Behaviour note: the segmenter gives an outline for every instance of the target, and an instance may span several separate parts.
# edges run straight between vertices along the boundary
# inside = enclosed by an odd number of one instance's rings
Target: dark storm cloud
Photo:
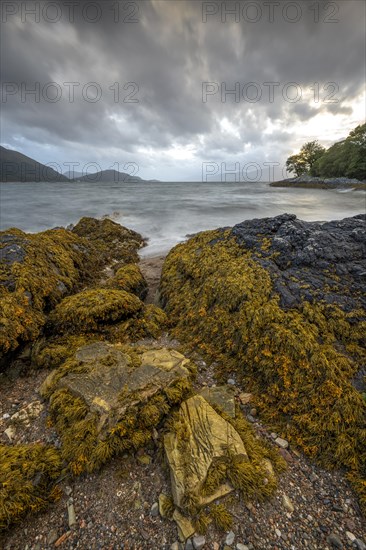
[[[106,163],[112,163],[117,152],[137,161],[148,150],[157,157],[175,145],[194,146],[197,165],[208,157],[223,158],[238,155],[264,157],[271,151],[281,160],[293,146],[289,128],[305,123],[321,113],[336,116],[353,114],[350,105],[360,94],[364,86],[364,3],[354,0],[333,3],[334,13],[328,8],[329,2],[318,2],[319,13],[309,8],[310,2],[294,2],[302,16],[296,23],[288,22],[295,12],[282,10],[287,2],[277,2],[273,7],[274,20],[270,23],[268,8],[256,1],[263,14],[257,23],[246,21],[243,15],[246,2],[209,3],[159,0],[146,0],[134,2],[74,2],[74,20],[70,21],[68,2],[58,1],[61,18],[55,23],[48,22],[55,12],[50,2],[4,2],[7,8],[2,25],[2,83],[14,83],[19,91],[2,99],[3,117],[2,142],[18,148],[20,143],[25,151],[40,160],[49,161],[50,150],[60,162],[74,152],[74,158],[97,157]],[[103,94],[96,102],[85,96],[85,84],[96,82]],[[63,92],[59,101],[50,102],[52,88],[42,94],[43,87],[50,82],[56,82]],[[36,23],[31,14],[25,16],[21,8],[40,5],[40,20]],[[20,91],[33,88],[38,82],[42,91],[38,101]],[[245,94],[256,90],[244,88],[249,83],[255,83],[261,95],[253,103]],[[205,82],[213,83],[215,93],[202,100],[202,87]],[[296,83],[303,97],[297,102],[292,101],[290,83]],[[237,21],[229,13],[225,23],[224,5],[230,8],[239,6]],[[328,83],[334,83],[334,96],[338,103],[327,102]],[[74,102],[70,102],[70,89],[64,82],[76,82]],[[92,4],[99,6],[101,16],[95,24],[90,21],[96,12]],[[204,22],[202,11],[216,11]],[[174,177],[181,173],[181,163],[177,161]],[[239,85],[239,98],[229,92]],[[273,83],[274,96],[270,98],[269,83]],[[310,101],[315,93],[317,104]],[[266,131],[274,124],[277,130]],[[333,18],[339,22],[323,22]],[[12,16],[12,7],[19,13]]]

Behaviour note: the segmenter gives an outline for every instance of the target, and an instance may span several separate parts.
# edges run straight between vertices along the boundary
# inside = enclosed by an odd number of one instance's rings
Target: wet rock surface
[[[40,335],[45,323],[48,312],[66,295],[77,290],[80,285],[90,284],[98,278],[103,267],[108,263],[128,263],[138,261],[137,250],[145,243],[140,235],[119,225],[110,220],[97,220],[90,218],[83,218],[72,231],[59,228],[31,235],[16,229],[10,229],[0,233],[0,316],[2,320],[2,330],[0,334],[0,360],[5,360],[7,355],[26,343],[34,340]]]
[[[257,219],[245,221],[233,227],[232,232],[240,245],[257,254],[257,260],[270,274],[274,284],[274,290],[280,295],[281,305],[285,308],[294,307],[304,300],[311,302],[323,300],[327,303],[339,305],[347,311],[366,306],[364,291],[366,282],[366,244],[365,240],[366,214],[342,220],[321,223],[317,222],[303,222],[294,215],[285,214],[272,218]]]
[[[80,348],[70,360],[49,375],[40,388],[41,395],[50,400],[50,407],[63,444],[63,457],[69,462],[74,473],[95,469],[114,455],[130,449],[137,449],[147,444],[152,438],[152,431],[169,411],[172,405],[180,402],[184,395],[190,388],[189,360],[175,350],[159,349],[120,348],[104,342],[98,342]]]
[[[273,424],[276,442],[284,455],[290,443],[297,445],[328,467],[339,467],[342,463],[360,496],[361,503],[366,504],[364,485],[365,459],[365,402],[362,392],[365,357],[365,285],[366,249],[364,239],[365,215],[332,222],[302,222],[292,215],[286,214],[272,218],[248,220],[231,228],[203,232],[174,248],[167,257],[162,273],[161,294],[167,312],[175,328],[171,332],[191,349],[201,349],[206,359],[216,363],[216,375],[220,380],[238,384],[244,393],[252,393],[254,397],[248,419],[253,425],[260,414]]]
[[[44,511],[17,517],[10,512],[10,520],[23,520],[0,536],[0,547],[6,550],[39,550],[55,548],[178,550],[197,548],[219,550],[233,548],[248,550],[295,550],[303,548],[329,550],[336,546],[351,550],[365,548],[366,525],[357,501],[343,473],[324,471],[302,455],[286,426],[269,423],[254,386],[243,384],[243,378],[221,351],[212,360],[207,348],[201,348],[187,316],[188,332],[194,344],[190,351],[169,335],[146,337],[145,325],[151,316],[161,318],[161,309],[143,305],[141,310],[124,321],[107,319],[108,331],[90,333],[58,335],[56,330],[22,352],[0,378],[1,388],[0,415],[0,444],[9,454],[2,453],[0,459],[0,498],[14,485],[11,499],[25,496],[24,502],[31,504],[28,488],[43,499]],[[115,247],[124,259],[112,261],[100,274],[99,289],[117,289],[114,284],[130,285],[120,290],[143,298],[146,288],[138,270],[130,264],[141,241],[130,231],[130,246]],[[224,344],[232,356],[230,332],[225,324],[226,310],[237,315],[238,303],[235,294],[241,269],[249,269],[241,260],[238,271],[222,283],[223,257],[214,268],[215,310]],[[270,255],[270,236],[251,233],[251,250],[258,265],[280,259],[276,269],[285,272],[284,257],[288,256],[297,269],[306,270],[306,262],[297,264],[296,254],[291,247]],[[212,498],[213,490],[228,484],[230,492],[215,502],[173,498],[178,492],[174,478],[186,481],[199,470],[199,464],[206,465],[184,496],[207,492]],[[183,251],[172,273],[184,282],[186,276],[191,283],[199,278],[200,251],[206,246],[201,243],[192,258]],[[108,223],[90,223],[87,219],[78,227],[86,246],[95,246],[86,234],[98,233],[116,244],[123,231]],[[216,333],[210,322],[208,302],[199,303],[204,294],[197,293],[189,314],[197,310],[196,327],[207,337],[200,320],[209,328],[211,340]],[[7,277],[9,266],[28,262],[19,250],[6,250],[2,273]],[[352,285],[350,294],[339,302],[344,309],[363,303]],[[280,227],[292,221],[280,221],[273,221],[285,240],[293,230]],[[254,284],[250,279],[244,290],[254,302],[257,297]],[[167,469],[162,459],[164,442],[171,442]],[[4,458],[19,452],[18,466],[10,466]],[[256,275],[262,287],[270,294],[268,282],[259,270]],[[68,292],[68,284],[60,280],[56,283],[57,293]],[[221,293],[227,287],[233,300],[227,305]],[[268,342],[264,335],[258,349],[268,353]],[[230,444],[230,435],[236,434],[240,452]],[[226,475],[217,478],[216,459]],[[299,289],[294,295],[302,307],[304,298]],[[280,474],[279,460],[280,456],[288,469]],[[25,449],[35,444],[35,460]],[[268,319],[261,308],[255,305],[259,318]],[[215,231],[214,239],[220,244],[223,234]],[[192,384],[195,363],[200,371]],[[359,252],[356,244],[352,251],[352,261]],[[327,385],[327,392],[337,392],[336,386]],[[106,251],[104,258],[110,261],[113,251]],[[172,468],[178,465],[178,476],[171,475]],[[347,266],[347,277],[351,280],[353,271]],[[46,306],[52,310],[60,298]],[[204,273],[206,281],[210,286],[210,273]],[[100,339],[113,337],[113,344]],[[350,226],[345,231],[347,243],[349,238]],[[340,263],[348,264],[341,252]],[[134,344],[140,333],[144,339]],[[322,420],[326,424],[329,415],[323,415]],[[5,512],[1,498],[0,514]],[[292,391],[285,386],[284,396]],[[267,368],[275,359],[269,357]],[[306,386],[306,397],[312,394]],[[255,355],[249,360],[256,365]],[[96,319],[98,329],[103,323]],[[54,368],[51,372],[39,369]],[[240,244],[247,251],[249,245]]]
[[[184,426],[182,434],[176,433],[167,433],[164,438],[164,445],[171,474],[173,500],[178,507],[184,508],[184,500],[188,495],[195,494],[201,504],[207,503],[232,491],[232,487],[226,483],[221,485],[210,495],[202,496],[202,486],[215,459],[224,457],[226,452],[245,457],[248,461],[248,456],[241,438],[234,428],[219,415],[215,411],[202,396],[194,396],[181,405],[179,420]]]
[[[366,188],[366,182],[353,178],[340,177],[328,178],[316,177],[308,175],[303,175],[297,177],[289,178],[276,182],[271,183],[271,186],[276,187],[302,187],[330,189],[359,188]]]

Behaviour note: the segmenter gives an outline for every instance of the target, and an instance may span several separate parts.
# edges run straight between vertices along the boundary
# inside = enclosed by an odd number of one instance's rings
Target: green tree
[[[366,124],[358,126],[350,132],[349,136],[344,140],[333,145],[316,161],[312,169],[312,175],[318,175],[325,178],[342,177],[355,178],[362,181],[366,181]]]
[[[295,172],[296,176],[300,176],[306,174],[311,173],[316,162],[323,156],[326,151],[324,147],[319,144],[317,140],[310,142],[303,145],[299,153],[291,156],[287,159],[286,164],[287,169],[291,172]]]

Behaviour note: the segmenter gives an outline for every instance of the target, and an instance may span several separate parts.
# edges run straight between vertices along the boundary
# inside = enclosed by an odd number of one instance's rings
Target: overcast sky
[[[331,2],[301,1],[208,2],[177,0],[150,0],[122,2],[97,1],[2,2],[1,45],[2,112],[1,145],[21,152],[43,163],[56,162],[65,171],[70,168],[66,163],[81,163],[74,168],[81,171],[87,163],[96,162],[102,169],[113,168],[138,173],[139,177],[182,181],[201,180],[203,173],[216,172],[214,179],[224,178],[224,170],[238,170],[251,178],[260,166],[263,180],[268,180],[269,168],[263,163],[275,163],[282,167],[287,157],[299,149],[304,142],[318,138],[325,147],[344,136],[365,118],[365,2],[361,0]]]

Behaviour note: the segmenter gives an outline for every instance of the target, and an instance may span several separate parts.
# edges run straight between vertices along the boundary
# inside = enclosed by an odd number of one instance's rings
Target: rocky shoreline
[[[308,188],[335,189],[366,189],[366,182],[363,182],[356,179],[345,178],[324,178],[305,175],[286,179],[271,183],[270,186],[275,187],[295,187]]]
[[[31,236],[15,229],[1,233],[1,345],[2,355],[0,429],[0,511],[2,548],[37,550],[52,548],[139,549],[299,549],[366,548],[366,523],[360,507],[365,504],[363,472],[365,403],[364,350],[366,252],[363,239],[365,215],[325,224],[301,222],[294,216],[284,216],[244,222],[230,229],[205,232],[174,248],[166,258],[138,260],[137,252],[145,241],[137,234],[109,220],[82,219],[72,230],[57,229]],[[340,415],[335,432],[332,424],[334,413]]]

